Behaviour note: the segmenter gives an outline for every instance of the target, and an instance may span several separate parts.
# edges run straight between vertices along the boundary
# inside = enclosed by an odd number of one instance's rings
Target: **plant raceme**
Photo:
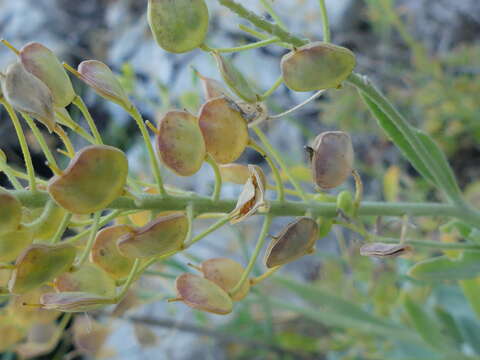
[[[209,17],[204,0],[148,0],[148,19],[153,36],[160,47],[169,52],[182,53],[199,48],[213,55],[224,83],[197,74],[205,90],[205,101],[196,114],[176,109],[166,112],[151,129],[155,134],[155,145],[151,142],[145,122],[108,66],[96,60],[83,61],[76,69],[61,63],[49,49],[38,43],[27,44],[19,51],[3,40],[19,57],[1,74],[0,100],[14,124],[24,157],[26,173],[11,169],[4,154],[0,153],[0,168],[11,182],[13,189],[0,189],[0,271],[7,274],[0,293],[7,303],[6,310],[13,317],[0,323],[1,332],[10,331],[12,318],[27,310],[49,315],[46,320],[32,316],[15,328],[11,341],[0,343],[0,351],[19,343],[38,322],[54,322],[59,312],[87,312],[121,302],[133,284],[151,265],[183,251],[227,223],[241,223],[250,216],[263,216],[264,220],[254,251],[248,263],[243,265],[229,258],[213,258],[192,266],[198,273],[184,273],[175,280],[177,295],[170,301],[181,301],[193,308],[216,314],[230,314],[234,303],[248,295],[250,288],[270,276],[282,266],[314,252],[316,241],[328,235],[334,224],[356,231],[365,238],[360,254],[375,257],[394,257],[413,252],[416,245],[403,236],[394,244],[366,231],[361,221],[362,216],[443,216],[455,218],[471,231],[480,224],[480,215],[463,201],[454,177],[443,155],[430,138],[408,124],[383,95],[364,78],[354,73],[355,57],[350,50],[330,43],[301,39],[258,16],[232,0],[219,0],[222,4],[263,31],[264,38],[258,42],[234,48],[216,49],[206,45]],[[380,125],[418,171],[445,195],[447,203],[387,203],[362,201],[362,182],[354,167],[354,152],[350,135],[342,131],[330,131],[318,135],[308,149],[313,182],[319,190],[308,194],[298,182],[258,125],[282,116],[269,115],[266,100],[282,82],[293,91],[317,91],[311,100],[327,89],[335,89],[347,84],[355,86]],[[153,181],[142,192],[139,180],[129,172],[128,160],[122,150],[105,145],[88,110],[73,88],[65,68],[105,99],[119,105],[131,115],[142,134],[150,160]],[[262,95],[223,53],[247,50],[271,44],[282,46],[289,51],[280,61],[281,79]],[[211,197],[204,197],[164,184],[159,163],[180,176],[193,176],[206,161],[214,170],[215,186]],[[36,177],[18,114],[24,119],[36,138],[54,175],[48,182]],[[249,277],[267,238],[271,223],[276,216],[290,216],[293,220],[273,238],[264,255],[265,273],[257,278]],[[34,120],[59,136],[66,149],[62,154],[69,157],[69,165],[61,170]],[[257,165],[235,163],[248,147],[265,157],[270,169],[267,174]],[[193,220],[204,215],[223,213],[219,220],[206,230],[194,236]],[[238,199],[220,199],[222,181],[243,185]],[[65,107],[71,103],[86,117],[89,132],[74,122]],[[82,149],[74,150],[64,126],[92,143]],[[352,174],[356,185],[354,194],[345,190],[335,196],[322,192],[343,185]],[[436,268],[430,263],[416,265],[412,276],[422,276],[422,265],[429,274]],[[280,171],[285,174],[294,189],[286,189]],[[267,198],[267,190],[273,190],[276,200]],[[27,188],[18,179],[28,180]],[[67,229],[76,235],[66,236]]]

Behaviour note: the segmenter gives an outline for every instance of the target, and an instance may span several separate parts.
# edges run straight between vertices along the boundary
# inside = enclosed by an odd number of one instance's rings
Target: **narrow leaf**
[[[409,271],[409,275],[418,280],[431,281],[454,280],[470,279],[480,275],[480,262],[478,258],[474,258],[469,256],[465,256],[457,260],[452,260],[445,256],[438,257],[427,259],[420,262],[411,267]]]

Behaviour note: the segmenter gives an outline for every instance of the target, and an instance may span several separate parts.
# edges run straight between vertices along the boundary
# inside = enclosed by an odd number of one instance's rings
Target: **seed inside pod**
[[[27,247],[33,242],[34,233],[33,229],[23,227],[18,230],[7,233],[0,235],[0,262],[9,262],[15,260],[22,252]]]
[[[64,292],[60,293],[47,293],[41,296],[40,303],[44,309],[73,313],[78,312],[86,312],[100,309],[106,306],[114,303],[114,299],[108,297],[82,292]]]
[[[360,253],[362,256],[383,257],[395,257],[405,255],[413,250],[410,245],[402,244],[375,243],[369,243],[363,245],[360,249]]]
[[[212,313],[223,315],[230,313],[233,308],[232,300],[226,292],[214,282],[193,274],[185,273],[176,278],[176,287],[178,295],[178,300],[183,301],[188,306],[200,310]]]
[[[272,268],[276,266],[287,264],[297,259],[313,252],[316,240],[318,239],[318,225],[313,219],[306,217],[300,217],[293,222],[287,225],[281,233],[273,238],[266,251],[264,260],[265,264],[268,268]]]
[[[286,86],[295,91],[303,92],[338,87],[352,72],[355,66],[355,56],[350,50],[336,45],[319,42],[314,42],[296,49],[282,57],[281,64],[282,75]]]
[[[75,214],[88,214],[103,209],[123,193],[128,173],[128,162],[124,153],[118,149],[110,146],[102,145],[93,145],[85,148],[79,152],[71,161],[68,167],[62,174],[51,179],[48,186],[48,191],[54,200],[62,207]]]
[[[21,221],[22,213],[22,206],[19,200],[8,192],[0,188],[0,236],[14,231],[18,229],[20,225]]]
[[[205,141],[207,151],[214,159],[217,163],[224,164],[232,162],[238,159],[245,149],[248,143],[249,139],[247,123],[243,117],[240,108],[232,101],[225,97],[220,97],[209,100],[201,107],[199,115],[199,125]]]

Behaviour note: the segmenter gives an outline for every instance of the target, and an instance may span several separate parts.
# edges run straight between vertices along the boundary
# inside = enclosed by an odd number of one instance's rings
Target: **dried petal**
[[[402,244],[375,243],[369,243],[363,245],[360,249],[360,253],[362,256],[383,257],[395,257],[405,255],[413,250],[410,245]]]
[[[115,302],[113,298],[82,292],[63,292],[61,293],[47,293],[41,296],[40,303],[44,309],[51,310],[55,310],[65,312],[86,312],[100,309]]]
[[[31,228],[22,227],[18,230],[8,233],[0,235],[0,262],[9,262],[15,260],[22,252],[28,246],[33,242],[34,232]]]
[[[0,236],[14,231],[18,229],[21,221],[22,213],[22,206],[19,200],[8,192],[0,188]],[[1,258],[1,251],[0,256]]]
[[[57,292],[85,292],[102,296],[110,297],[115,295],[116,288],[116,284],[114,279],[108,276],[108,274],[100,268],[92,264],[85,264],[75,271],[63,273],[54,280],[54,287]]]

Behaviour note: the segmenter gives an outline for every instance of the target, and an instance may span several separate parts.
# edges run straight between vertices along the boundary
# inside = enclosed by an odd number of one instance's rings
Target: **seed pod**
[[[53,102],[55,106],[63,108],[70,104],[75,96],[71,81],[61,63],[52,51],[38,42],[31,42],[24,46],[20,51],[20,60],[26,70],[42,81],[51,91],[53,98]]]
[[[133,265],[133,260],[124,256],[119,252],[116,244],[119,238],[133,231],[132,227],[125,225],[116,225],[105,228],[98,232],[90,254],[90,260],[116,279],[127,277]]]
[[[9,66],[2,82],[2,89],[6,100],[13,106],[15,110],[25,112],[32,116],[46,126],[51,133],[55,127],[55,118],[52,93],[48,87],[43,82],[26,70],[22,64],[18,62]]]
[[[76,251],[75,247],[67,244],[53,245],[34,244],[29,247],[17,258],[12,276],[9,282],[9,289],[12,294],[22,294],[34,289],[49,281],[51,281],[57,276],[70,268],[72,265],[76,255]]]
[[[85,148],[79,152],[71,161],[68,167],[62,174],[51,179],[48,186],[48,191],[54,200],[61,206],[71,212],[77,214],[87,214],[98,211],[105,208],[115,199],[123,193],[124,187],[128,173],[128,162],[124,153],[118,149],[110,146],[102,145],[93,145]]]
[[[336,206],[337,204],[337,209],[342,211],[343,214],[351,218],[354,214],[354,210],[352,194],[348,191],[343,191],[338,194],[337,199]]]
[[[119,105],[127,109],[129,109],[132,105],[119,81],[109,67],[105,64],[96,60],[88,60],[80,63],[78,67],[78,72],[81,80],[82,80],[88,85],[93,88],[93,90],[102,97]]]
[[[254,103],[258,101],[258,96],[251,87],[250,85],[241,72],[228,60],[222,56],[218,53],[214,52],[213,55],[217,63],[219,70],[224,81],[234,93],[242,99],[249,103]]]
[[[123,255],[129,258],[145,258],[162,255],[181,249],[187,234],[189,226],[187,216],[182,212],[170,212],[167,214],[161,215],[145,226],[138,229],[119,238],[117,245],[119,252]]]
[[[210,78],[204,76],[195,69],[194,68],[194,73],[198,76],[202,84],[203,92],[204,92],[205,100],[207,101],[211,99],[223,96],[228,97],[230,96],[227,91],[224,87],[222,83],[214,79]]]
[[[149,0],[147,12],[149,25],[154,38],[159,46],[165,50],[174,53],[182,53],[190,51],[200,46],[204,41],[208,32],[209,18],[208,9],[204,0]]]
[[[355,56],[351,51],[346,48],[331,44],[320,42],[313,42],[297,49],[283,56],[281,63],[282,76],[287,87],[295,91],[304,92],[338,87],[352,72],[355,65]]]
[[[18,229],[20,225],[22,213],[22,206],[19,200],[8,192],[0,188],[0,236],[14,231]]]
[[[110,333],[110,327],[99,322],[86,315],[79,315],[74,317],[73,328],[73,341],[75,345],[75,350],[92,358],[101,358],[100,354],[101,350],[107,339]]]
[[[14,317],[10,317],[0,314],[0,334],[3,334],[0,337],[0,352],[3,353],[9,351],[13,346],[24,338],[27,330],[19,326],[15,321]]]
[[[61,293],[47,293],[41,296],[40,303],[43,309],[60,311],[69,313],[93,311],[114,303],[114,299],[112,298],[102,296],[83,292],[63,292]]]
[[[77,270],[73,272],[66,272],[56,277],[53,284],[57,292],[85,292],[102,296],[115,296],[116,284],[114,279],[108,276],[108,274],[100,268],[92,264],[84,264]]]
[[[33,242],[34,233],[33,229],[22,227],[15,231],[8,233],[0,235],[0,262],[10,262],[16,259],[24,250],[27,247]]]
[[[213,282],[196,275],[187,273],[185,273],[176,278],[176,287],[178,295],[178,299],[184,302],[188,306],[200,310],[212,313],[223,315],[230,313],[234,307],[231,299],[227,293],[223,289]]]
[[[250,176],[250,172],[248,166],[241,164],[232,163],[228,164],[220,165],[219,168],[223,183],[224,182],[229,182],[242,185],[245,184]],[[250,165],[256,167],[258,172],[262,170],[256,165]]]
[[[52,209],[42,223],[35,227],[34,240],[42,241],[46,241],[51,239],[55,234],[63,219],[66,212],[64,209],[54,204]],[[36,209],[24,209],[23,216],[23,221],[30,222],[34,221],[41,216],[45,209],[40,208]]]
[[[410,245],[402,244],[375,243],[369,243],[363,245],[360,249],[360,255],[365,256],[377,257],[381,258],[388,257],[395,257],[405,255],[413,250]]]
[[[281,233],[273,238],[266,251],[264,261],[267,268],[271,268],[289,263],[297,259],[313,252],[316,240],[318,239],[318,225],[313,219],[306,217],[300,217],[288,225],[286,227]]]
[[[224,164],[232,162],[238,159],[245,149],[248,144],[249,139],[247,123],[243,117],[241,111],[235,103],[226,97],[220,97],[207,101],[201,108],[199,114],[199,125],[205,141],[207,151],[217,163]]]
[[[15,348],[16,353],[23,359],[28,359],[38,357],[50,353],[57,345],[62,333],[61,329],[53,323],[48,324],[34,324],[29,328],[27,336],[27,341],[17,345]]]
[[[312,152],[312,157],[311,162],[313,178],[314,182],[322,189],[329,189],[334,188],[342,184],[350,175],[353,169],[353,162],[354,154],[350,136],[347,133],[339,131],[330,131],[319,134],[314,141],[313,148],[310,148]]]
[[[181,176],[190,176],[196,173],[203,164],[206,154],[205,142],[200,129],[197,118],[187,112],[181,111],[168,111],[160,120],[158,125],[157,144],[158,153],[163,163],[169,168],[177,174]]]
[[[234,288],[240,279],[244,271],[244,267],[237,262],[228,258],[215,258],[202,262],[201,267],[202,272],[205,278],[213,282],[222,288],[227,293]],[[250,281],[245,281],[243,285],[239,290],[232,298],[233,301],[239,301],[248,295],[250,288]]]

